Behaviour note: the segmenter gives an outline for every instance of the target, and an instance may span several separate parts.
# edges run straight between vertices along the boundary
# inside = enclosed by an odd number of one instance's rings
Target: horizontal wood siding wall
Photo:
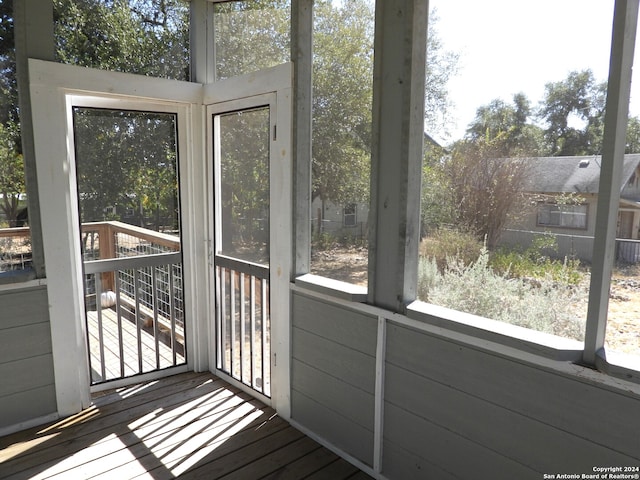
[[[38,287],[0,292],[0,429],[48,415],[57,412],[54,381],[50,326],[48,314],[47,286]]]
[[[377,329],[377,318],[310,298],[298,293],[293,293],[293,306],[291,405],[293,419],[344,451],[368,465],[372,465],[373,455],[375,364]]]
[[[582,381],[429,335],[389,321],[387,328],[384,401],[383,473],[389,479],[416,478],[444,478],[541,479],[544,473],[592,474],[595,466],[640,466],[640,399]]]

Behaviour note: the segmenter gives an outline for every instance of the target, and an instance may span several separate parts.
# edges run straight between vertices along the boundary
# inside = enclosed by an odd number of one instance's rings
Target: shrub
[[[444,272],[447,268],[448,260],[455,258],[457,262],[461,262],[466,266],[476,261],[482,249],[483,244],[472,234],[464,231],[444,228],[440,228],[421,242],[420,249],[420,255],[434,260],[440,273]]]
[[[428,258],[420,255],[418,266],[418,298],[426,301],[429,292],[434,288],[441,277],[438,272],[438,267],[434,258],[432,257]]]
[[[551,278],[554,282],[577,285],[582,281],[583,275],[580,269],[580,264],[579,260],[565,258],[561,260],[549,258],[551,253],[557,251],[557,243],[554,236],[541,235],[534,238],[531,246],[522,252],[511,249],[499,249],[491,254],[490,265],[495,271],[512,277],[528,279],[540,279]]]
[[[457,259],[448,259],[446,269],[439,279],[433,280],[427,276],[422,285],[428,285],[428,292],[421,292],[421,298],[438,305],[512,324],[577,340],[582,340],[584,333],[584,320],[574,316],[575,306],[585,298],[586,293],[583,289],[566,286],[547,276],[534,283],[511,277],[507,273],[496,273],[489,265],[489,255],[484,247],[476,262],[468,265]],[[429,260],[422,257],[421,262],[428,264]],[[425,266],[425,272],[429,272],[429,267]]]

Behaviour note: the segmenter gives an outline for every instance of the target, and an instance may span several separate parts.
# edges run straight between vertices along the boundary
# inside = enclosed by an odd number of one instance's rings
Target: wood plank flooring
[[[95,398],[92,406],[80,413],[54,423],[0,438],[0,479],[118,479],[223,479],[358,480],[370,477],[292,427],[267,406],[210,374],[186,373],[107,392]]]
[[[101,354],[97,311],[88,312],[87,323],[92,374],[92,381],[97,382],[125,377],[182,364],[185,362],[184,356],[177,352],[174,365],[173,352],[171,348],[160,341],[156,344],[154,337],[142,329],[138,331],[135,324],[123,318],[121,322],[122,328],[122,367],[121,369],[120,338],[117,315],[113,309],[104,308],[102,312],[102,327],[104,347],[104,358]],[[101,365],[104,360],[105,374],[104,379],[101,373]],[[143,355],[139,356],[138,341],[138,334],[140,334],[140,351]]]

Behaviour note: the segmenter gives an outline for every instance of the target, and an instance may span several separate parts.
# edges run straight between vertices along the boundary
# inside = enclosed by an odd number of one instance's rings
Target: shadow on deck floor
[[[278,417],[272,409],[209,373],[186,373],[106,392],[95,398],[91,407],[77,414],[48,425],[37,427],[0,438],[0,478],[5,479],[161,479],[263,479],[362,480],[370,477],[303,434]]]

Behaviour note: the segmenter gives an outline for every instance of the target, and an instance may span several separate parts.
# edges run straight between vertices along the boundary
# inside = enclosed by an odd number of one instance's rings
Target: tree
[[[214,5],[215,15],[216,79],[223,79],[263,69],[287,62],[290,58],[289,0],[255,0],[250,2],[234,2],[218,3]]]
[[[87,108],[75,108],[74,114],[77,178],[82,222],[101,221],[108,217],[104,211],[109,207],[114,207],[121,212],[129,209],[137,213],[129,218],[130,222],[158,230],[162,227],[177,228],[178,217],[177,206],[177,190],[175,117],[171,114],[106,110]]]
[[[486,242],[488,248],[493,248],[498,242],[500,235],[510,216],[517,212],[518,205],[522,205],[522,188],[530,166],[530,161],[527,157],[513,158],[501,158],[502,145],[493,146],[492,142],[463,140],[455,144],[450,158],[443,167],[447,178],[448,191],[450,195],[449,202],[454,208],[456,225],[464,228]]]
[[[128,209],[137,213],[127,220],[157,229],[163,227],[178,228],[175,142],[175,122],[159,114],[75,109],[75,120],[78,166],[78,188],[80,195],[82,221],[105,220],[105,208],[115,207],[121,211]],[[184,80],[189,78],[188,29],[188,4],[179,0],[54,0],[54,14],[57,57],[61,62],[96,68]]]
[[[604,127],[604,114],[606,99],[606,82],[597,82],[591,70],[586,70],[579,72],[575,71],[570,73],[566,79],[558,82],[547,83],[545,87],[545,94],[538,113],[539,118],[546,123],[545,137],[550,147],[550,153],[555,156],[600,154]]]
[[[60,62],[77,65],[138,74],[185,80],[189,78],[188,21],[188,4],[179,0],[54,0],[54,16],[56,47],[56,54]]]
[[[477,109],[475,120],[468,126],[466,138],[469,142],[482,144],[486,146],[490,145],[490,151],[501,157],[524,157],[538,156],[545,153],[545,148],[542,129],[532,122],[532,110],[528,98],[522,93],[513,95],[513,103],[510,104],[500,99],[495,99],[488,104]]]
[[[521,93],[514,95],[512,104],[498,98],[478,108],[474,121],[469,125],[465,138],[453,144],[449,152],[444,152],[442,148],[429,143],[423,167],[422,214],[423,229],[436,227],[443,224],[453,224],[475,235],[481,240],[486,240],[490,248],[497,243],[500,233],[510,216],[516,213],[527,168],[526,159],[543,154],[544,146],[542,130],[531,122],[532,113],[529,100]]]
[[[448,115],[451,104],[448,87],[450,79],[457,74],[459,55],[454,52],[445,50],[439,36],[437,27],[439,19],[437,9],[433,8],[429,15],[427,41],[425,89],[425,131],[446,131],[450,120]]]
[[[640,118],[636,117],[630,117],[627,128],[626,143],[625,153],[640,153]]]
[[[314,4],[315,18],[313,68],[313,132],[312,197],[331,201],[337,204],[360,203],[368,199],[369,186],[373,63],[373,10],[370,2],[363,0],[353,0],[337,5],[328,0],[321,0]]]
[[[13,8],[13,0],[4,0],[0,5],[0,123],[5,124],[12,121],[15,126],[19,123],[18,114],[18,100],[16,79],[14,37]],[[17,143],[19,149],[22,147]]]
[[[422,171],[421,206],[421,237],[425,236],[430,230],[435,229],[442,225],[453,224],[455,220],[455,208],[450,201],[448,179],[444,168],[450,157],[450,152],[425,133],[424,152]]]
[[[339,204],[368,202],[371,146],[371,111],[372,107],[374,14],[373,2],[365,0],[348,0],[338,4],[329,0],[318,0],[314,7],[315,17],[313,71],[313,198],[321,198]],[[444,50],[437,34],[437,16],[434,11],[430,16],[427,44],[425,91],[425,127],[434,128],[447,124],[447,110],[450,105],[447,86],[449,80],[456,70],[457,55]]]
[[[10,122],[6,124],[0,123],[0,194],[2,198],[0,200],[0,208],[6,217],[10,227],[15,227],[20,207],[20,201],[26,190],[25,185],[24,168],[22,155],[19,152],[16,142],[16,134],[10,130],[16,126]]]

